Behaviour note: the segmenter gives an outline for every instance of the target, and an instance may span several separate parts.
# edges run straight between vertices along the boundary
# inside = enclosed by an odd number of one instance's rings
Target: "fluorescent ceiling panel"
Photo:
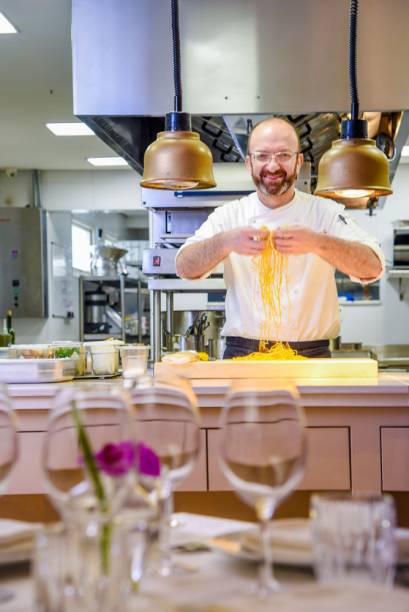
[[[4,34],[17,33],[17,30],[13,25],[6,17],[3,13],[0,12],[0,34]]]
[[[120,157],[91,157],[86,160],[91,164],[95,166],[128,166],[126,160]]]
[[[86,124],[78,122],[73,123],[47,123],[46,126],[52,133],[58,136],[84,136],[95,135],[94,133]]]

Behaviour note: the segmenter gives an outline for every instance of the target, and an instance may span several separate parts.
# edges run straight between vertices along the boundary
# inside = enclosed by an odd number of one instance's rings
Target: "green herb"
[[[55,351],[55,356],[59,358],[64,358],[73,356],[75,354],[79,355],[78,354],[78,352],[76,348],[70,348],[66,347],[68,348],[56,348]]]

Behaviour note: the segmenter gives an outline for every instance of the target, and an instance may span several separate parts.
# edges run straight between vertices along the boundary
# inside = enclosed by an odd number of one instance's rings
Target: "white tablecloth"
[[[256,579],[256,564],[230,559],[219,552],[208,552],[182,553],[176,555],[179,560],[197,570],[183,576],[163,579],[144,578],[141,591],[130,598],[127,612],[262,612],[266,611],[289,612],[409,612],[409,589],[385,589],[375,586],[350,586],[326,587],[318,585],[309,571],[294,568],[280,569],[275,573],[285,589],[280,593],[274,594],[262,603],[242,594]],[[240,522],[188,514],[178,514],[179,526],[172,530],[173,543],[191,542],[239,529],[247,525]],[[1,586],[10,587],[15,593],[14,598],[7,603],[0,604],[0,612],[28,612],[33,609],[33,595],[32,582],[26,570],[16,567],[0,568]]]

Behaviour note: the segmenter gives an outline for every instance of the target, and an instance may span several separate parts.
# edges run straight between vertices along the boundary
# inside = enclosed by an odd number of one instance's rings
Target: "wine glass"
[[[170,522],[173,509],[173,491],[186,477],[192,470],[197,460],[200,449],[200,415],[196,399],[188,380],[173,374],[166,374],[145,380],[131,390],[133,409],[133,417],[137,422],[139,439],[159,457],[160,471],[150,475],[140,470],[139,483],[155,496],[160,520],[159,549],[160,557],[157,564],[157,573],[163,577],[184,572],[184,568],[172,561],[170,550]]]
[[[9,398],[7,392],[7,387],[0,384],[0,493],[2,494],[7,487],[13,467],[16,463],[18,456],[17,419]],[[13,598],[13,592],[3,587],[0,587],[0,604]]]
[[[133,446],[135,437],[130,420],[130,398],[121,387],[114,387],[105,383],[96,383],[66,388],[57,394],[54,405],[49,417],[43,448],[42,461],[47,492],[65,522],[69,523],[93,517],[108,520],[120,510],[135,481],[136,472],[133,468],[122,473],[114,468],[108,471],[97,469],[95,474],[87,459],[78,425],[79,421],[89,441],[89,450],[94,458],[108,444],[119,444],[128,442]]]
[[[306,453],[305,419],[296,388],[286,385],[275,386],[272,382],[259,379],[255,381],[234,381],[226,398],[226,403],[221,416],[221,446],[220,461],[223,472],[239,497],[254,509],[259,523],[263,556],[263,562],[260,566],[258,584],[256,590],[258,596],[263,597],[270,592],[279,590],[280,586],[273,576],[272,565],[272,553],[269,538],[269,523],[277,506],[297,485],[303,475]]]

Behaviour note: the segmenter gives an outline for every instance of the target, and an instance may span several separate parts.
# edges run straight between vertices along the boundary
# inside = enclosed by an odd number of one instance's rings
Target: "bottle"
[[[15,344],[15,331],[12,325],[12,311],[10,308],[7,312],[6,325],[8,334],[11,336],[11,344]]]
[[[100,245],[104,245],[105,243],[105,241],[103,235],[103,229],[101,228],[97,228],[96,244]]]
[[[10,345],[11,341],[11,337],[7,329],[7,319],[3,319],[3,331],[1,335],[0,333],[0,347],[7,347]]]

